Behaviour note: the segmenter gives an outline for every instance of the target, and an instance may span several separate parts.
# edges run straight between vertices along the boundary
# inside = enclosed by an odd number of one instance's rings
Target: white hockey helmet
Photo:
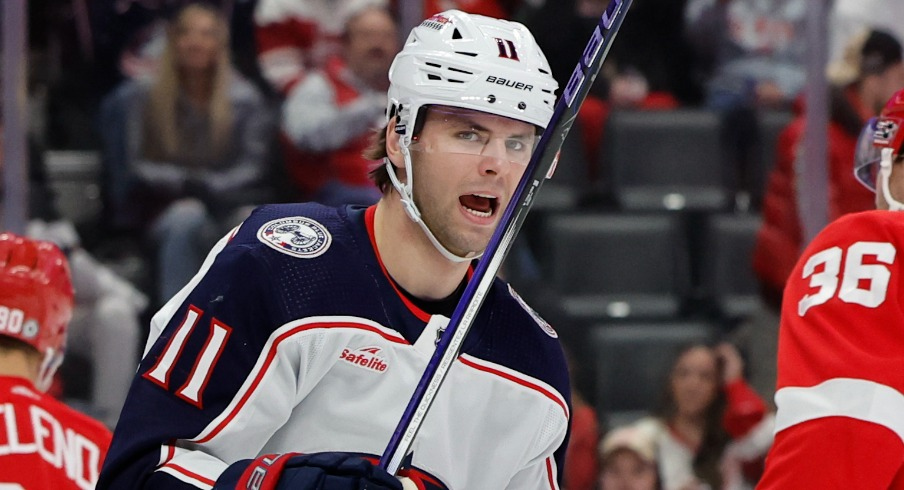
[[[414,128],[419,108],[429,105],[443,105],[481,111],[526,122],[545,130],[553,112],[557,85],[546,59],[529,30],[522,24],[449,9],[427,19],[412,30],[402,50],[395,58],[389,72],[390,83],[388,119],[400,115],[399,129]],[[410,142],[412,131],[406,131],[403,136]]]
[[[532,124],[539,130],[545,129],[553,114],[558,84],[552,76],[548,62],[528,29],[522,24],[454,10],[448,10],[428,18],[412,30],[403,48],[393,61],[389,73],[387,121],[391,124],[398,115],[394,130],[400,134],[400,144],[404,156],[407,182],[401,183],[387,158],[386,166],[391,182],[398,192],[409,217],[419,225],[439,252],[449,260],[459,262],[470,260],[481,255],[457,256],[446,249],[422,220],[413,196],[413,175],[409,149],[422,108],[435,105],[475,110]]]

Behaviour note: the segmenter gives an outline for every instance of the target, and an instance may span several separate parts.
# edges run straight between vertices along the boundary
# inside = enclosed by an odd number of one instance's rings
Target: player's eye
[[[482,142],[483,138],[481,136],[477,131],[461,131],[456,134],[459,140],[467,142],[473,142],[475,143]]]
[[[507,149],[514,151],[521,152],[526,150],[527,146],[522,140],[516,139],[506,139],[506,145]]]

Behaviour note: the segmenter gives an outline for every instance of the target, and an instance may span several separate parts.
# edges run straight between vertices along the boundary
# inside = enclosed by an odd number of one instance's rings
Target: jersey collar
[[[376,243],[374,222],[375,218],[376,205],[372,205],[365,210],[365,223],[367,232],[378,263],[383,273],[399,298],[405,305],[416,317],[425,322],[429,322],[431,314],[420,308],[411,301],[388,272],[383,262],[378,248]],[[469,281],[473,274],[473,264],[468,266],[467,277]]]

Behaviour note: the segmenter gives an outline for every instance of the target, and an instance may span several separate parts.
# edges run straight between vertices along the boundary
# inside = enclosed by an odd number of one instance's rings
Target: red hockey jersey
[[[102,424],[72,409],[49,396],[38,392],[27,379],[16,377],[0,377],[0,488],[45,489],[65,490],[70,489],[94,489],[111,438],[111,434]]]
[[[776,439],[767,459],[766,471],[757,489],[904,489],[904,265],[904,252],[904,215],[885,211],[870,211],[843,216],[824,229],[807,247],[791,275],[784,291],[778,353]]]

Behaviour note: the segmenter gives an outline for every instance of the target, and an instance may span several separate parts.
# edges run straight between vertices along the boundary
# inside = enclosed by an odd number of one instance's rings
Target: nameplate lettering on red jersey
[[[61,471],[80,488],[88,489],[93,488],[98,476],[101,452],[97,445],[87,437],[63,425],[51,414],[38,405],[18,406],[9,403],[0,404],[0,456],[34,454]]]

